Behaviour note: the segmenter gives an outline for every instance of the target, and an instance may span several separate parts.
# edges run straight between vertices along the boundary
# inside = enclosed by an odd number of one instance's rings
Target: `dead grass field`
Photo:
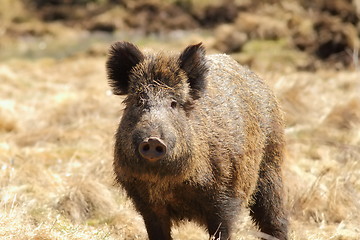
[[[148,239],[143,222],[122,190],[115,184],[112,166],[113,136],[122,113],[122,98],[112,95],[106,80],[105,66],[107,43],[92,44],[87,31],[55,21],[45,24],[28,12],[26,6],[17,0],[0,0],[0,240],[75,240]],[[238,60],[250,63],[256,72],[268,82],[278,97],[285,115],[287,146],[284,174],[286,189],[286,202],[290,217],[290,240],[360,240],[360,76],[358,56],[352,66],[333,68],[330,62],[326,67],[313,67],[306,53],[288,49],[288,41],[280,37],[280,41],[254,41],[232,55]],[[181,51],[187,44],[203,41],[211,53],[237,41],[241,42],[242,36],[232,34],[239,30],[229,25],[224,25],[216,30],[199,34],[199,30],[177,31],[146,39],[136,36],[131,38],[143,48]],[[206,231],[193,223],[185,222],[172,229],[175,240],[199,240],[208,239]],[[258,239],[260,234],[251,222],[246,210],[239,216],[238,229],[232,239]],[[92,20],[96,23],[112,23],[121,30],[119,40],[130,38],[123,31],[123,18],[112,21],[114,17],[125,13],[124,9],[114,7],[108,15],[100,15]],[[299,16],[294,23],[306,18],[308,11],[297,8],[290,8],[291,4],[285,4],[285,17],[299,11]],[[281,26],[285,26],[282,15],[275,15]],[[307,33],[309,22],[305,21],[302,29]],[[252,22],[259,19],[248,13],[248,17]],[[270,7],[266,13],[271,15],[274,8]],[[360,1],[354,0],[354,6],[360,6]],[[208,4],[209,0],[203,0],[198,3]],[[358,54],[354,39],[353,50]],[[66,49],[68,42],[76,42]],[[146,18],[146,12],[137,19]],[[73,48],[82,50],[73,54]],[[83,52],[82,45],[86,45],[87,51]],[[51,58],[41,51],[50,52]],[[308,68],[308,72],[295,70]],[[265,12],[258,10],[259,17]],[[264,26],[262,21],[254,23]],[[266,17],[261,20],[268,22]],[[293,3],[298,1],[283,1]]]
[[[147,239],[142,219],[133,209],[131,203],[120,189],[114,185],[114,175],[112,171],[112,154],[113,134],[121,114],[121,98],[112,95],[107,85],[103,57],[78,57],[61,60],[41,59],[35,61],[23,60],[12,60],[0,64],[0,228],[0,239]],[[284,171],[287,193],[287,203],[290,213],[290,239],[319,239],[355,240],[360,238],[360,73],[355,71],[345,71],[335,72],[330,70],[313,73],[292,71],[284,72],[259,72],[274,89],[282,104],[287,123],[287,157]],[[175,239],[208,239],[205,230],[191,223],[185,223],[173,230]],[[238,231],[233,239],[256,239],[257,234],[245,211],[240,218]]]

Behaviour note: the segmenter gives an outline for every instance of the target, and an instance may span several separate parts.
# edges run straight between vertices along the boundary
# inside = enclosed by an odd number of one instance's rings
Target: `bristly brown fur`
[[[233,226],[241,207],[248,206],[251,211],[251,216],[262,232],[283,240],[287,240],[287,215],[283,205],[283,189],[281,167],[283,160],[283,152],[284,142],[282,117],[275,98],[269,89],[261,79],[226,55],[215,55],[205,56],[205,48],[200,44],[189,46],[180,55],[153,54],[143,55],[134,45],[127,43],[117,43],[108,62],[108,72],[114,92],[128,93],[125,103],[126,107],[117,131],[114,152],[114,169],[117,181],[122,185],[140,213],[143,217],[150,240],[171,240],[171,222],[183,219],[193,220],[207,227],[209,234],[220,240],[229,239]],[[160,139],[166,146],[166,155],[155,162],[148,162],[138,151],[140,144],[151,137]]]

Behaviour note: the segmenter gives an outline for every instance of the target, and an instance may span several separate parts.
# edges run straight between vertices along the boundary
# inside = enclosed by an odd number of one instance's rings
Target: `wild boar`
[[[106,65],[109,82],[114,94],[127,95],[124,101],[125,107],[115,138],[114,157],[114,168],[116,179],[124,188],[144,220],[150,240],[171,240],[171,224],[183,219],[194,220],[206,227],[210,235],[222,240],[229,239],[236,219],[242,207],[249,207],[252,218],[262,232],[282,240],[287,239],[287,218],[283,203],[282,165],[284,142],[282,117],[276,100],[272,92],[258,76],[225,54],[205,55],[205,49],[202,44],[190,45],[181,54],[171,54],[159,53],[145,54],[134,45],[127,42],[118,42],[112,45]]]

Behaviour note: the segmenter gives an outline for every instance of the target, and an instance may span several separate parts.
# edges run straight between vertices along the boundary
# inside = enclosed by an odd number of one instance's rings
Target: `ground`
[[[321,5],[322,1],[301,1],[303,5],[292,5],[293,1],[282,1],[281,7],[269,1],[260,6],[249,1],[229,1],[225,4],[212,6],[203,1],[195,8],[191,1],[139,1],[147,3],[135,5],[128,1],[111,1],[111,7],[104,1],[50,1],[61,4],[55,8],[39,0],[36,6],[27,7],[27,2],[3,0],[0,7],[1,23],[0,58],[0,239],[147,239],[142,220],[120,187],[115,184],[112,167],[113,135],[122,113],[122,97],[112,95],[106,81],[105,64],[108,46],[115,40],[126,40],[134,42],[142,48],[167,51],[180,51],[190,44],[202,41],[210,53],[226,52],[243,64],[248,65],[272,87],[282,107],[286,122],[286,159],[284,169],[286,192],[286,203],[290,217],[290,240],[360,239],[360,105],[360,75],[358,61],[359,14],[353,11],[360,4],[354,0],[354,8],[347,8],[351,1],[342,1],[344,6],[326,4]],[[193,223],[185,222],[173,229],[174,239],[208,239],[205,230]],[[248,217],[247,209],[240,216],[234,239],[258,239],[259,233]],[[323,18],[302,22],[299,17],[312,11],[303,10],[307,7],[325,14]],[[167,23],[168,15],[159,13],[164,12],[177,16],[178,23]],[[212,12],[224,5],[227,18]],[[229,6],[234,3],[241,15],[233,16]],[[163,25],[147,25],[151,18]],[[85,14],[92,14],[91,21],[84,21]],[[132,20],[127,16],[131,13],[140,15]],[[64,10],[69,8],[69,3],[74,8],[72,14]],[[334,41],[327,45],[328,33]],[[278,11],[276,17],[271,14],[274,9]],[[288,28],[290,22],[296,27]],[[322,35],[321,39],[312,37]]]

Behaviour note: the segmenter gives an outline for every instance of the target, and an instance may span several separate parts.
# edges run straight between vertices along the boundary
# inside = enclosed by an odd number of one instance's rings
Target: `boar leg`
[[[223,195],[222,198],[217,201],[218,202],[212,205],[216,207],[206,210],[206,218],[208,231],[211,236],[210,240],[229,240],[233,224],[236,219],[237,214],[239,213],[241,204],[240,203],[240,199],[229,197]]]
[[[142,209],[144,211],[140,211],[144,219],[144,220],[149,238],[149,240],[171,240],[171,226],[170,219],[167,213],[166,208],[157,206],[153,209],[147,208],[146,210]]]
[[[165,205],[159,204],[154,204],[150,203],[149,198],[146,191],[142,187],[142,183],[136,182],[125,182],[123,185],[128,195],[132,199],[137,210],[142,215],[148,234],[149,240],[171,240],[171,223],[168,211]],[[139,189],[135,187],[133,187],[138,185]]]
[[[281,154],[278,154],[276,150],[272,151],[267,151],[268,155],[265,156],[260,167],[259,180],[258,178],[257,189],[253,196],[255,201],[252,206],[250,206],[251,216],[262,232],[277,238],[280,240],[287,240],[287,227],[288,223],[283,203],[283,185],[279,163],[281,163]]]

